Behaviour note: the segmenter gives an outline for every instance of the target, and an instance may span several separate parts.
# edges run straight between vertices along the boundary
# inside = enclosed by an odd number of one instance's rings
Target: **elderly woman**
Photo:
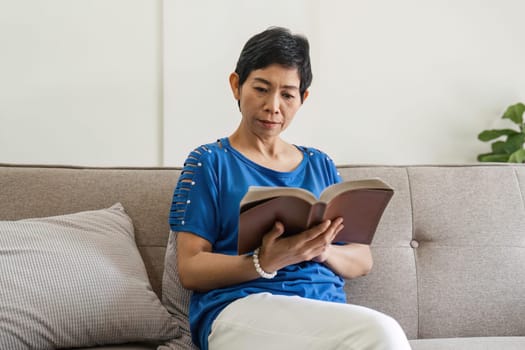
[[[237,255],[237,238],[240,201],[250,185],[302,187],[318,195],[327,186],[341,181],[333,161],[323,152],[314,148],[293,145],[283,140],[280,135],[289,125],[308,96],[312,77],[307,39],[282,28],[271,28],[252,37],[243,48],[235,70],[228,79],[242,117],[236,130],[229,136],[199,147],[189,154],[175,191],[170,216],[170,224],[177,237],[179,275],[183,286],[194,291],[190,307],[190,323],[193,340],[201,349],[390,349],[401,350],[410,348],[405,335],[396,321],[377,311],[346,303],[343,280],[367,274],[372,267],[372,258],[369,246],[356,244],[334,244],[333,240],[344,224],[341,218],[324,222],[297,235],[282,237],[287,229],[279,222],[265,235],[261,247],[246,255]]]

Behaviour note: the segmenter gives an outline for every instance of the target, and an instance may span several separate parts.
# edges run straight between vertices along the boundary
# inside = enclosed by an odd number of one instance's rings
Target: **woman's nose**
[[[270,114],[279,114],[280,108],[280,99],[279,94],[269,94],[266,100],[266,110],[270,112],[272,113]]]

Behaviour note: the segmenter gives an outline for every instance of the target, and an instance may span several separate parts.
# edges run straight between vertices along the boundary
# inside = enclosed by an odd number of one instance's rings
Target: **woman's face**
[[[298,72],[296,68],[289,68],[277,64],[273,64],[265,68],[252,71],[242,86],[238,87],[238,76],[234,72],[230,77],[230,82],[235,98],[240,101],[240,109],[242,116],[242,122],[247,129],[259,137],[265,138],[278,136],[281,132],[285,130],[302,104],[299,87],[300,85],[300,80]],[[308,97],[306,91],[304,98]]]

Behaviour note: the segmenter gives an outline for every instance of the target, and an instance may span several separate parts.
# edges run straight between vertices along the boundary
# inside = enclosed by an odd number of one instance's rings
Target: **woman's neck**
[[[229,138],[229,142],[232,147],[252,161],[260,165],[274,170],[286,172],[295,169],[301,163],[303,155],[296,147],[286,142],[279,137],[275,137],[263,139],[254,135],[246,135],[238,129]]]

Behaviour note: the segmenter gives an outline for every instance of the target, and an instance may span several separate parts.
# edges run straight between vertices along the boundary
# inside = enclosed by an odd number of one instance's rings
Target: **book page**
[[[243,207],[251,203],[264,201],[272,198],[284,196],[289,197],[294,197],[299,198],[308,203],[312,204],[317,201],[316,197],[310,192],[306,190],[301,188],[283,187],[270,187],[254,186],[250,186],[248,191],[242,199],[240,203],[241,211],[243,211]]]
[[[339,194],[348,191],[360,189],[375,189],[392,190],[391,187],[379,179],[377,178],[371,178],[369,179],[347,181],[335,184],[328,187],[321,193],[320,200],[326,203]]]

